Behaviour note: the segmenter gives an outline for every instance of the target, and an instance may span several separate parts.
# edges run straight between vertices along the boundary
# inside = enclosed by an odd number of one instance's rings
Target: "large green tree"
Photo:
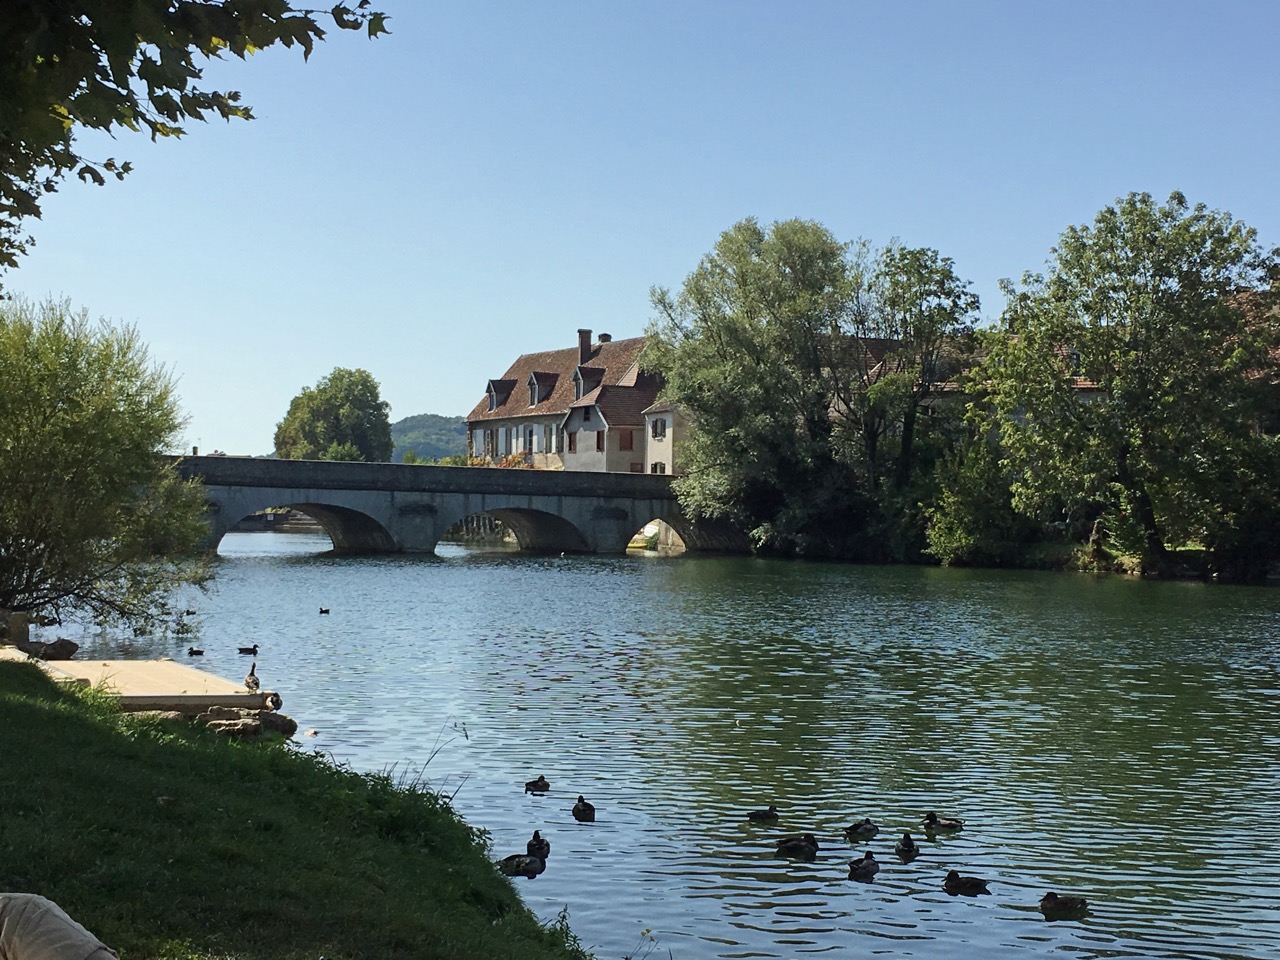
[[[275,434],[275,454],[282,459],[308,459],[344,461],[386,462],[391,460],[393,445],[389,416],[389,404],[381,399],[379,384],[367,370],[336,368],[333,372],[320,380],[314,388],[305,387],[292,401],[285,417],[277,426]]]
[[[918,413],[943,381],[960,334],[966,332],[977,303],[948,261],[931,250],[891,246],[877,253],[864,243],[843,244],[818,222],[788,219],[765,228],[749,218],[728,229],[676,294],[656,288],[651,296],[658,315],[649,332],[644,363],[666,379],[665,395],[689,413],[694,426],[680,456],[684,467],[675,485],[684,505],[692,514],[729,519],[749,530],[759,547],[797,553],[857,556],[893,556],[897,550],[877,534],[893,496],[911,482],[919,443]]]
[[[386,32],[384,15],[368,9],[368,0],[323,11],[298,8],[284,0],[5,0],[0,11],[0,268],[14,266],[30,240],[21,227],[26,217],[40,217],[40,202],[69,172],[99,184],[130,172],[129,162],[83,156],[75,138],[79,129],[147,131],[152,139],[183,135],[182,122],[216,117],[252,119],[238,92],[201,89],[203,61],[229,53],[240,58],[272,45],[299,46],[306,57],[324,36],[321,17],[346,30],[364,29],[370,37]]]
[[[1069,227],[1053,250],[1046,275],[1027,275],[1019,288],[1007,283],[1002,331],[982,369],[1009,469],[1015,506],[1030,516],[1058,509],[1066,521],[1089,520],[1120,549],[1140,555],[1146,570],[1160,575],[1171,571],[1170,548],[1193,543],[1225,551],[1247,517],[1257,524],[1262,502],[1276,503],[1275,441],[1258,430],[1276,388],[1276,288],[1267,284],[1276,267],[1276,252],[1262,249],[1253,230],[1226,213],[1193,206],[1176,192],[1163,205],[1135,192],[1100,211],[1092,225]]]
[[[127,622],[140,629],[168,619],[168,596],[177,585],[203,582],[208,570],[193,551],[207,530],[200,486],[178,480],[167,453],[178,450],[182,423],[169,374],[151,362],[134,329],[90,322],[86,313],[73,311],[65,301],[0,300],[0,608],[32,615],[60,617],[87,614],[103,622]]]

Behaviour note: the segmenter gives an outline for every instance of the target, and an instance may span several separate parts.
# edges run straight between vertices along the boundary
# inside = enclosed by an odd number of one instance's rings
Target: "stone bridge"
[[[747,544],[743,535],[721,525],[689,521],[682,513],[667,476],[658,475],[286,460],[215,456],[186,456],[175,460],[181,476],[201,479],[208,504],[211,550],[241,519],[270,507],[289,507],[315,518],[329,535],[338,553],[431,552],[449,528],[471,515],[488,513],[513,531],[522,549],[534,552],[623,553],[632,537],[651,520],[663,520],[676,530],[690,551],[745,552]]]

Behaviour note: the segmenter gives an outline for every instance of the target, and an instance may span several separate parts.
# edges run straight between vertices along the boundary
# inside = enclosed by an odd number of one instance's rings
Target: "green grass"
[[[396,784],[386,775],[361,775],[282,743],[242,745],[195,726],[174,726],[117,712],[108,699],[58,689],[34,665],[0,662],[0,890],[48,896],[128,960],[243,960],[446,958],[585,958],[565,922],[541,926],[488,859],[487,837],[456,816],[446,800],[415,783]]]

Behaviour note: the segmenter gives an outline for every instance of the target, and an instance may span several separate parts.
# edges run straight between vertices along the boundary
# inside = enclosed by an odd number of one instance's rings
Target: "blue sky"
[[[234,453],[265,454],[293,395],[339,366],[366,368],[378,379],[394,420],[417,413],[465,414],[519,353],[573,346],[579,326],[627,338],[644,332],[652,285],[677,287],[724,230],[743,217],[818,219],[838,237],[933,247],[953,259],[993,319],[1000,311],[998,280],[1041,268],[1060,232],[1132,190],[1163,198],[1175,190],[1255,226],[1266,246],[1280,245],[1280,55],[1280,2],[754,2],[428,2],[381,0],[393,34],[377,40],[334,30],[308,61],[281,49],[209,66],[205,86],[240,89],[258,117],[254,122],[191,124],[186,138],[153,144],[140,135],[81,140],[87,155],[131,160],[137,169],[123,182],[100,188],[68,181],[31,226],[38,245],[4,284],[30,297],[66,296],[95,315],[136,325],[157,359],[173,371],[188,416],[187,443]]]

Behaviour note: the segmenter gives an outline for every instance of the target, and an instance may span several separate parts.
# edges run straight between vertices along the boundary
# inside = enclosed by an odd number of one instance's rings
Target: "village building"
[[[654,428],[646,412],[655,405],[661,385],[660,377],[642,370],[639,363],[644,337],[616,340],[604,332],[593,342],[591,329],[579,329],[577,347],[521,355],[500,378],[489,380],[483,397],[467,417],[468,454],[493,464],[516,463],[546,469],[625,472],[671,472],[672,458],[658,459],[664,469],[652,469],[645,439]],[[672,437],[664,433],[665,450],[670,448]]]

